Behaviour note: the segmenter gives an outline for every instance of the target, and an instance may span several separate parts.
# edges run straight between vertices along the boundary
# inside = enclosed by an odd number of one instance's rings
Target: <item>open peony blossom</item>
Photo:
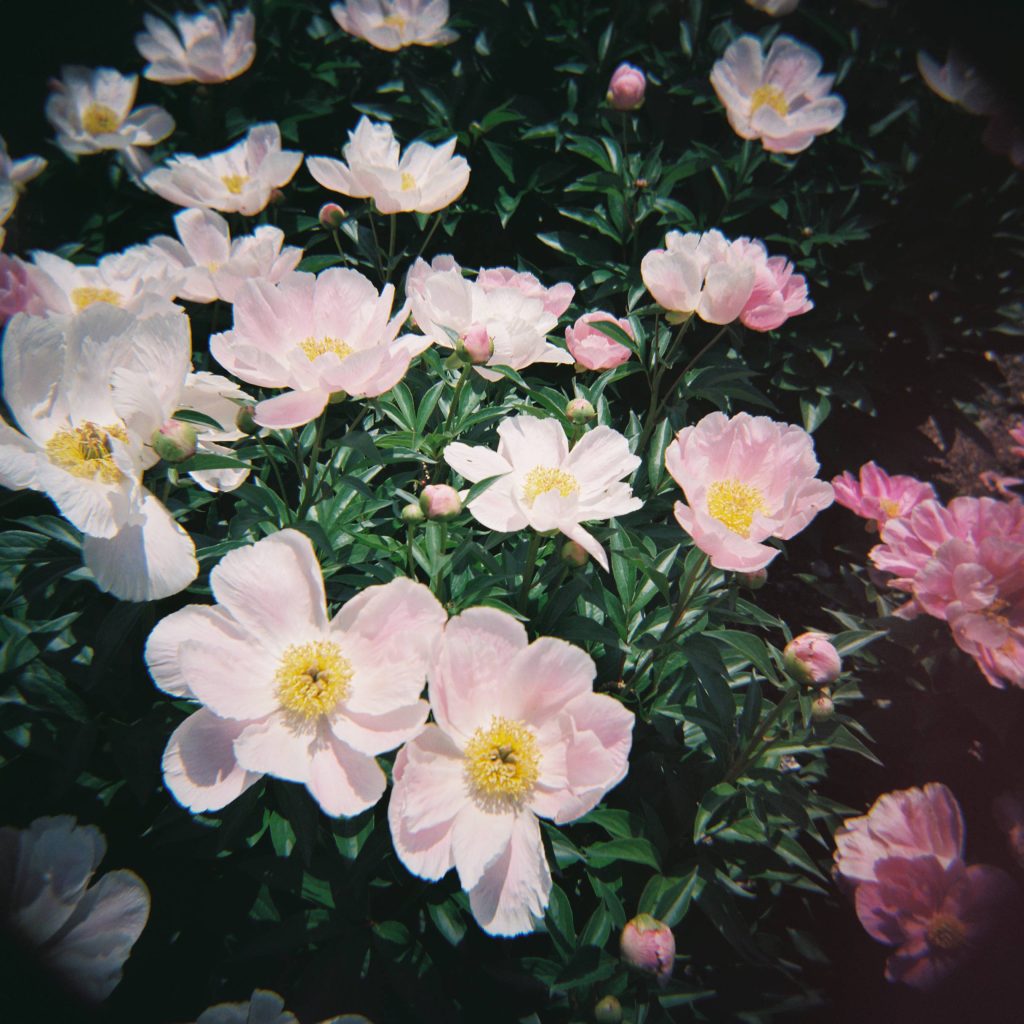
[[[627,773],[634,715],[610,696],[593,693],[595,666],[589,654],[559,638],[543,637],[529,644],[525,629],[513,616],[493,608],[471,608],[449,622],[429,668],[429,698],[434,721],[398,753],[393,772],[394,787],[388,810],[392,840],[399,857],[412,874],[436,880],[455,867],[476,921],[491,935],[515,935],[530,931],[547,906],[552,883],[537,818],[542,816],[563,825],[590,811]]]
[[[835,835],[835,872],[846,882],[854,885],[877,880],[877,866],[892,857],[908,858],[934,857],[944,869],[962,858],[964,849],[964,823],[960,806],[952,792],[944,785],[932,782],[923,787],[896,791],[881,795],[865,815],[846,819]]]
[[[362,39],[378,49],[391,52],[413,45],[431,46],[448,44],[458,39],[458,34],[445,27],[449,17],[449,0],[348,0],[344,3],[336,3],[331,6],[331,13],[337,23],[345,32]]]
[[[785,35],[777,36],[765,56],[760,39],[746,34],[731,43],[714,66],[710,77],[711,83],[724,107],[733,130],[744,139],[760,139],[765,149],[772,152],[797,153],[809,147],[815,137],[834,130],[844,118],[845,105],[842,99],[829,93],[835,76],[821,75],[822,59],[816,51]]]
[[[227,554],[210,573],[213,606],[190,605],[163,619],[149,635],[145,659],[156,685],[176,697],[192,698],[204,705],[181,724],[170,738],[163,760],[164,781],[179,802],[197,812],[223,807],[265,774],[304,784],[326,814],[353,816],[373,806],[385,791],[386,779],[375,758],[414,737],[423,727],[429,708],[420,698],[430,657],[445,622],[445,611],[425,586],[403,577],[363,590],[328,620],[322,574],[309,539],[295,530],[285,530]]]
[[[380,294],[366,277],[354,270],[332,268],[318,275],[296,272],[285,275],[277,285],[261,280],[245,282],[234,304],[234,328],[210,338],[210,353],[226,369],[241,380],[264,387],[289,388],[285,394],[259,402],[254,415],[257,424],[275,429],[300,426],[320,416],[332,394],[343,392],[356,397],[374,397],[391,389],[404,377],[412,358],[429,346],[431,339],[416,335],[398,335],[409,311],[405,305],[391,318],[394,287],[387,284]]]
[[[302,152],[281,149],[281,131],[274,122],[252,126],[245,138],[228,149],[202,157],[183,155],[172,157],[165,166],[150,171],[143,179],[145,185],[163,198],[180,206],[215,209],[224,212],[239,212],[250,216],[258,213],[266,207],[273,191],[290,182],[302,161]]]
[[[465,278],[462,269],[450,255],[436,256],[430,264],[419,258],[407,274],[406,289],[416,326],[442,348],[454,348],[449,330],[461,340],[486,336],[491,341],[490,354],[483,365],[475,365],[476,371],[487,380],[500,380],[500,374],[486,367],[504,365],[519,370],[534,363],[573,363],[573,356],[547,341],[547,335],[557,324],[559,316],[572,300],[573,287],[563,283],[547,289],[532,275],[517,273],[506,268],[481,271],[476,282]]]
[[[258,225],[251,234],[232,240],[227,220],[211,210],[187,209],[173,217],[179,241],[168,236],[156,236],[148,244],[128,251],[151,257],[155,265],[165,264],[171,277],[177,277],[176,295],[189,301],[205,303],[219,299],[233,303],[244,281],[258,278],[274,284],[294,269],[302,258],[302,248],[284,245],[284,232],[271,225]]]
[[[749,572],[765,567],[779,552],[763,542],[772,536],[786,541],[806,527],[818,512],[833,503],[832,486],[816,478],[818,464],[810,435],[800,427],[778,423],[767,417],[740,413],[731,418],[718,411],[707,415],[694,426],[683,428],[666,450],[666,467],[683,491],[687,501],[675,503],[675,518],[716,568]]]
[[[11,159],[8,153],[5,140],[0,135],[0,225],[3,225],[14,211],[21,193],[26,184],[42,172],[47,165],[47,160],[37,156],[27,157],[16,161]],[[0,228],[0,248],[3,243],[2,230]]]
[[[976,115],[988,115],[996,113],[999,106],[998,96],[990,84],[956,52],[949,53],[945,64],[941,65],[927,53],[922,51],[917,54],[918,69],[926,85],[936,94],[948,102],[961,107],[969,113]]]
[[[763,241],[740,238],[732,243],[732,247],[755,267],[754,287],[739,315],[740,322],[751,330],[763,332],[777,329],[791,317],[804,314],[813,308],[813,303],[809,300],[806,280],[803,275],[795,274],[793,265],[784,256],[769,257]]]
[[[76,317],[35,318],[19,314],[6,328],[3,345],[4,396],[22,433],[0,421],[0,484],[13,489],[29,488],[47,493],[70,522],[84,534],[83,558],[100,588],[125,601],[156,600],[188,587],[198,572],[193,542],[158,499],[141,486],[141,472],[157,460],[147,443],[154,429],[170,416],[190,363],[189,320],[180,312],[139,319],[101,302]]]
[[[501,476],[467,506],[472,515],[487,528],[510,533],[530,527],[540,532],[557,530],[578,543],[607,570],[608,560],[603,546],[579,524],[624,515],[642,507],[642,501],[633,496],[630,485],[621,479],[635,471],[641,460],[630,452],[626,437],[603,425],[590,430],[570,451],[564,431],[558,421],[523,415],[506,419],[498,426],[499,443],[497,451],[456,442],[445,447],[444,460],[471,484],[493,476]]]
[[[143,72],[145,78],[171,85],[194,81],[206,84],[219,83],[238,77],[252,65],[256,51],[254,40],[255,18],[249,10],[234,12],[228,29],[220,11],[212,7],[196,15],[175,14],[173,27],[164,21],[149,14],[143,16],[146,31],[135,36],[135,44],[142,57],[149,62]]]
[[[18,257],[0,253],[0,327],[16,314],[22,312],[35,316],[43,316],[51,310],[62,306],[64,297],[51,278],[36,266],[25,262]]]
[[[363,116],[342,149],[344,161],[320,156],[308,157],[306,162],[310,173],[319,184],[332,191],[356,198],[371,198],[379,212],[386,214],[405,212],[432,213],[447,207],[462,194],[468,184],[470,168],[464,157],[454,155],[456,141],[454,137],[439,146],[414,141],[400,156],[400,147],[389,124],[373,122]]]
[[[0,828],[0,926],[33,950],[45,967],[82,1000],[94,1003],[104,1000],[120,982],[124,964],[147,922],[151,896],[144,882],[130,870],[107,871],[95,884],[90,884],[107,848],[103,834],[93,826],[79,826],[73,816],[39,817],[26,829]]]
[[[144,106],[133,111],[138,82],[137,75],[124,76],[112,68],[91,69],[79,66],[63,67],[61,80],[51,82],[52,93],[46,103],[45,112],[48,119],[57,131],[57,143],[67,154],[78,155],[94,154],[106,150],[117,150],[136,157],[138,147],[151,147],[173,133],[175,124],[169,113],[158,106]]]
[[[832,480],[836,503],[870,521],[868,526],[876,526],[880,531],[889,520],[906,515],[923,502],[938,499],[933,486],[906,475],[891,476],[872,461],[861,466],[856,479],[848,470]]]
[[[615,318],[610,314],[600,311],[585,314],[578,318],[574,325],[565,329],[567,347],[578,367],[599,371],[611,369],[629,360],[633,354],[631,350],[594,327],[595,323],[609,322],[619,327],[631,338],[636,338],[628,320]]]

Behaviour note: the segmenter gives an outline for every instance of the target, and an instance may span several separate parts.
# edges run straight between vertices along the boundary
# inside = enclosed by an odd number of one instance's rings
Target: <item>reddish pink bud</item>
[[[236,418],[236,427],[245,434],[251,436],[258,435],[262,428],[256,422],[254,418],[255,408],[254,404],[245,404],[239,408]]]
[[[744,586],[753,591],[761,589],[767,581],[768,575],[766,568],[763,568],[749,572],[736,574],[738,581]]]
[[[463,361],[473,365],[484,365],[491,357],[494,350],[493,342],[488,333],[486,326],[482,324],[473,324],[459,341],[456,347],[457,354]]]
[[[189,424],[175,419],[170,419],[153,434],[150,443],[156,453],[164,460],[171,463],[181,462],[193,456],[196,450],[196,440],[197,436],[195,428]]]
[[[572,566],[578,568],[583,567],[589,561],[590,555],[580,544],[575,541],[569,540],[562,546],[560,554],[563,561]]]
[[[641,913],[625,925],[620,937],[620,949],[623,958],[628,965],[638,970],[655,975],[662,986],[666,985],[670,979],[674,968],[675,938],[669,927],[649,914]]]
[[[458,493],[451,485],[437,484],[424,487],[420,499],[420,506],[425,516],[430,519],[450,519],[460,514],[462,510],[462,503]]]
[[[815,698],[811,706],[811,716],[813,721],[819,724],[827,721],[833,717],[835,712],[834,703],[829,695],[824,693]]]
[[[823,686],[833,683],[838,677],[841,671],[841,659],[836,649],[826,635],[819,633],[809,632],[796,637],[786,645],[783,654],[785,668],[790,675],[798,681],[808,685]]]
[[[646,82],[645,73],[640,68],[625,62],[617,67],[611,78],[606,98],[609,104],[614,108],[621,111],[631,111],[640,108],[644,101]]]
[[[565,412],[567,417],[574,423],[580,424],[596,417],[597,413],[592,403],[583,398],[576,398],[569,401],[566,406]]]
[[[328,202],[321,207],[318,217],[321,226],[328,230],[335,230],[342,224],[346,217],[346,213],[342,207],[336,203]]]

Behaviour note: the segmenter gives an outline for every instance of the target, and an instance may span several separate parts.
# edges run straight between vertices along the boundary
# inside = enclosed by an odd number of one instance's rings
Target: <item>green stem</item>
[[[276,479],[278,486],[280,497],[287,501],[286,497],[284,483],[275,459],[273,458],[264,438],[258,434],[256,438],[264,454],[264,456],[269,463]]]
[[[524,569],[523,578],[518,600],[518,611],[525,613],[528,602],[530,588],[532,584],[541,540],[541,533],[534,532],[531,537]]]
[[[420,258],[425,250],[442,219],[442,214],[439,212],[434,218],[433,222],[417,252],[416,260]]]
[[[389,281],[393,265],[394,254],[396,246],[397,230],[397,214],[389,214],[389,239],[387,259],[385,275],[385,282]]]
[[[337,250],[344,263],[348,264],[348,258],[340,242],[339,232],[337,228],[332,228],[330,232]]]
[[[445,422],[445,433],[450,434],[453,421],[460,402],[461,394],[469,375],[471,372],[471,366],[465,365],[462,370],[459,378],[455,386],[454,393],[450,405],[448,415]]]
[[[382,253],[377,232],[374,213],[371,210],[369,214],[369,220],[374,243],[375,261],[379,277],[383,283],[385,278],[381,257]]]
[[[444,604],[446,600],[445,591],[444,561],[447,552],[448,532],[448,522],[442,519],[439,524],[441,534],[439,548],[439,556],[437,562],[437,572],[432,589],[439,602]]]
[[[412,580],[417,580],[416,566],[414,554],[414,540],[415,526],[411,523],[407,523],[407,542],[406,546],[407,552],[407,574]]]
[[[747,744],[742,752],[737,756],[723,780],[726,784],[735,782],[746,768],[758,758],[770,744],[770,740],[766,740],[766,736],[792,702],[798,691],[798,687],[792,685],[784,696],[766,717],[757,733]]]
[[[303,481],[303,492],[296,518],[302,521],[312,504],[315,492],[314,483],[316,477],[317,462],[322,443],[327,415],[326,410],[318,419],[310,454]]]

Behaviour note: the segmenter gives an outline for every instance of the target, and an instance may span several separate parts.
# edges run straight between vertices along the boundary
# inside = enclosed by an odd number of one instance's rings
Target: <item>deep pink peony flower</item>
[[[606,98],[608,103],[615,109],[621,111],[635,111],[643,105],[646,88],[646,77],[643,70],[624,61],[616,68],[611,77]]]
[[[795,274],[793,264],[781,256],[769,257],[764,243],[755,239],[741,238],[732,243],[734,249],[755,265],[756,273],[753,290],[739,314],[740,322],[750,329],[760,332],[775,330],[791,317],[803,314],[813,309],[813,303],[809,300],[806,280],[803,275]]]
[[[877,524],[879,530],[891,519],[906,515],[925,500],[938,500],[933,486],[906,475],[891,476],[872,461],[861,466],[857,479],[848,471],[832,479],[836,503]]]
[[[611,314],[601,311],[597,311],[584,314],[576,320],[575,324],[565,329],[567,347],[578,365],[590,370],[609,370],[627,361],[633,355],[630,349],[593,327],[594,323],[608,322],[617,325],[631,338],[636,337],[628,320],[614,318]]]

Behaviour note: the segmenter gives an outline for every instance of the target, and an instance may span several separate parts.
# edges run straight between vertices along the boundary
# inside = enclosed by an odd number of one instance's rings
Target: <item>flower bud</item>
[[[565,411],[566,416],[575,424],[581,424],[596,417],[597,413],[592,403],[583,398],[576,398],[569,401],[566,406]]]
[[[835,647],[823,633],[807,632],[795,638],[786,645],[783,652],[784,664],[787,672],[796,680],[806,685],[817,686],[825,686],[834,682],[841,673],[841,659]]]
[[[318,217],[321,226],[327,230],[337,230],[344,221],[346,217],[346,213],[342,207],[336,203],[328,202],[322,206],[319,212]]]
[[[401,517],[407,524],[415,524],[424,521],[425,517],[419,503],[409,503],[404,506],[401,512]]]
[[[153,434],[150,444],[159,457],[169,463],[179,463],[195,455],[197,433],[192,425],[171,418]]]
[[[737,579],[740,584],[753,591],[761,589],[767,581],[768,575],[766,568],[762,568],[749,572],[743,572],[737,573]]]
[[[580,568],[587,564],[590,557],[588,552],[576,541],[569,540],[562,546],[560,554],[562,560],[566,563],[573,567]]]
[[[438,484],[425,486],[420,498],[420,507],[424,515],[429,519],[437,519],[446,520],[458,516],[462,510],[462,503],[458,492],[451,485]]]
[[[486,326],[482,324],[473,324],[462,338],[456,343],[456,353],[463,362],[473,365],[481,365],[486,364],[493,354],[494,348],[492,340],[488,333]]]
[[[826,722],[835,715],[834,703],[830,696],[826,693],[822,693],[812,701],[811,712],[811,716],[814,723],[819,724]]]
[[[256,422],[254,418],[255,408],[254,404],[245,404],[240,407],[236,416],[236,427],[245,434],[251,436],[255,436],[260,432],[261,428]]]
[[[642,69],[625,62],[617,67],[612,75],[606,97],[607,101],[614,109],[622,111],[634,111],[643,105],[646,86],[646,77]]]
[[[620,1001],[615,996],[607,995],[594,1005],[594,1020],[600,1024],[620,1024],[623,1018],[623,1013]]]
[[[625,925],[620,937],[620,948],[622,957],[628,965],[638,970],[655,975],[662,986],[666,985],[670,979],[674,968],[675,938],[669,927],[649,914],[641,913]]]

